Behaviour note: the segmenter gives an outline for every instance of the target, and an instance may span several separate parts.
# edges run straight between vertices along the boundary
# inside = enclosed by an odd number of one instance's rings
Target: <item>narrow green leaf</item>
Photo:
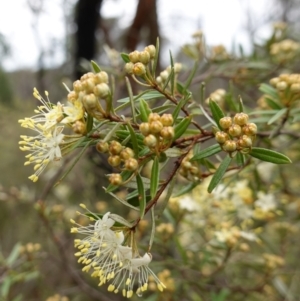
[[[132,127],[130,123],[128,122],[126,125],[130,133],[131,139],[131,141],[135,155],[137,156],[138,152],[139,152],[138,143],[137,137],[135,132]]]
[[[155,216],[154,205],[151,209],[151,232],[149,242],[149,247],[148,249],[150,250],[152,246],[154,240],[155,234]]]
[[[226,171],[232,159],[228,156],[226,156],[216,171],[212,178],[207,190],[210,194],[212,192],[214,188],[218,185]]]
[[[132,89],[130,82],[128,78],[129,77],[125,77],[126,85],[130,101],[131,112],[133,121],[136,123],[136,114],[134,100]]]
[[[174,197],[178,197],[183,195],[189,192],[195,188],[195,187],[199,185],[199,182],[193,182],[191,183],[190,183],[186,185],[172,196]]]
[[[155,56],[153,60],[152,67],[152,75],[154,79],[155,77],[155,76],[158,60],[159,56],[160,46],[159,38],[157,38],[156,43],[156,51]]]
[[[95,73],[97,73],[101,72],[101,68],[99,66],[96,62],[92,60],[91,62],[92,66],[92,67]]]
[[[116,123],[114,127],[108,132],[103,140],[105,142],[107,142],[114,136],[118,129],[121,125],[121,123]]]
[[[175,108],[175,109],[172,114],[174,120],[176,120],[180,112],[180,111],[186,104],[191,98],[192,97],[192,93],[189,93],[181,99],[178,104]]]
[[[88,133],[92,130],[93,126],[93,116],[92,116],[89,114],[87,114],[87,125],[86,130],[87,128],[87,133]]]
[[[209,104],[212,114],[214,120],[217,124],[220,129],[222,130],[222,129],[219,123],[219,120],[225,116],[222,110],[216,102],[211,99],[210,98]]]
[[[245,164],[245,157],[242,153],[238,152],[237,153],[237,154],[235,158],[236,158],[237,165],[242,166]]]
[[[239,98],[239,112],[244,112],[244,107],[243,102],[241,96],[237,97]]]
[[[180,123],[175,126],[175,134],[173,140],[175,140],[182,136],[185,132],[190,124],[192,120],[192,118],[190,115],[189,117],[183,118]]]
[[[171,91],[171,95],[174,95],[175,82],[175,78],[174,63],[173,57],[171,51],[169,51],[170,57],[171,70],[170,79]]]
[[[120,53],[121,57],[125,63],[126,63],[130,62],[129,55],[126,53],[121,53],[121,55]]]
[[[6,260],[6,264],[10,267],[14,264],[18,257],[20,253],[20,248],[21,244],[19,243],[17,243],[13,248],[8,257]]]
[[[5,277],[1,284],[0,291],[1,297],[5,299],[3,300],[7,300],[7,297],[9,293],[10,287],[12,283],[11,283],[12,281],[10,277]]]
[[[143,99],[146,100],[155,99],[165,97],[160,92],[151,90],[146,90],[141,93],[137,95],[133,96],[135,102],[137,102],[143,95]],[[122,103],[126,103],[130,101],[130,99],[129,97],[125,97],[125,98],[120,99],[116,102]]]
[[[150,193],[152,200],[155,196],[157,191],[159,180],[160,171],[159,168],[159,161],[158,157],[155,157],[153,162],[151,174],[150,191]]]
[[[211,146],[210,146],[207,148],[200,151],[199,153],[194,156],[193,157],[190,161],[195,161],[200,160],[204,158],[208,157],[220,152],[222,150],[219,144],[215,144]]]
[[[270,162],[276,164],[287,164],[291,163],[291,160],[286,156],[278,152],[271,150],[263,148],[255,147],[254,146],[249,154],[250,155],[253,157],[254,157],[263,161]]]
[[[269,95],[275,99],[278,99],[279,96],[276,89],[273,87],[267,84],[264,84],[264,83],[260,85],[259,90],[265,94]]]
[[[121,224],[130,228],[132,227],[132,224],[122,217],[116,214],[114,214],[110,213],[109,216],[111,218],[115,221]]]
[[[156,210],[157,218],[159,218],[165,211],[165,210],[167,207],[169,200],[172,195],[173,191],[176,181],[176,177],[173,177],[170,183],[169,183],[167,187],[168,187],[167,193],[162,201],[160,201],[160,204],[157,211]]]
[[[279,110],[283,108],[283,106],[272,99],[268,97],[265,97],[265,99],[267,103],[271,108],[275,110]]]
[[[110,195],[124,205],[136,211],[139,211],[139,208],[138,208],[134,206],[133,206],[127,202],[127,201],[120,198],[113,193],[112,192],[108,192]],[[103,187],[104,189],[105,191],[105,187]]]
[[[190,73],[187,80],[184,85],[184,90],[186,91],[189,87],[192,82],[193,79],[195,75],[199,65],[199,62],[197,61],[195,61],[193,68]]]
[[[146,205],[146,195],[143,183],[143,181],[140,175],[138,173],[136,177],[138,189],[139,195],[139,199],[140,217],[142,219],[144,217]]]
[[[278,111],[277,112],[273,117],[269,120],[268,125],[270,125],[274,122],[276,121],[287,112],[288,109],[286,108],[284,108]]]
[[[148,105],[146,101],[142,98],[140,100],[140,119],[144,122],[148,122],[148,117],[151,112],[151,110]]]

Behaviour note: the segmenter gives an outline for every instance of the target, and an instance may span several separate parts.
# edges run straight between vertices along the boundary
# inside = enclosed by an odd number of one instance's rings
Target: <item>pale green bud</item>
[[[156,47],[153,45],[149,45],[145,47],[144,50],[148,52],[150,56],[151,60],[152,59],[155,57],[156,51]]]
[[[136,50],[130,53],[129,54],[129,58],[131,62],[135,64],[135,63],[139,62],[139,51]]]
[[[234,116],[234,118],[233,119],[235,123],[241,126],[242,126],[248,123],[249,117],[248,115],[242,112],[238,113]]]
[[[134,75],[140,76],[145,74],[146,72],[146,68],[144,64],[139,62],[137,63],[135,63],[132,71]]]
[[[225,130],[230,128],[229,127],[232,125],[232,118],[230,117],[224,117],[220,119],[219,122],[220,126]]]
[[[110,90],[109,86],[105,83],[100,83],[95,86],[93,91],[95,95],[99,97],[104,99],[105,98],[109,95],[110,91]]]

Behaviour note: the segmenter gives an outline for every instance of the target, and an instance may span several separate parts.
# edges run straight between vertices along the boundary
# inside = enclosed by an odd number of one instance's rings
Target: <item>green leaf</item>
[[[111,139],[115,134],[118,130],[118,129],[121,125],[121,123],[116,123],[114,127],[106,134],[104,139],[102,140],[105,142],[107,142],[111,140]]]
[[[10,288],[11,284],[12,281],[10,277],[5,277],[3,281],[2,282],[0,289],[1,298],[2,297],[5,299],[3,300],[8,300],[6,299],[9,293]]]
[[[110,213],[109,216],[111,218],[115,221],[121,224],[130,228],[132,227],[132,224],[122,217],[116,214],[114,214]]]
[[[186,91],[189,87],[190,86],[195,75],[199,65],[199,62],[197,61],[195,61],[193,68],[190,73],[188,78],[184,85],[184,91]]]
[[[126,124],[128,129],[130,133],[131,139],[131,141],[135,155],[136,156],[137,156],[139,152],[138,143],[138,142],[136,134],[133,129],[130,123],[129,122]]]
[[[140,175],[138,173],[136,177],[138,189],[139,195],[139,199],[140,217],[142,219],[144,217],[146,205],[146,195],[143,183],[143,181]]]
[[[140,100],[140,119],[144,122],[148,122],[148,117],[151,112],[151,110],[148,105],[146,101],[142,98]]]
[[[265,97],[265,99],[267,103],[271,108],[275,110],[279,110],[282,109],[283,106],[282,105],[277,103],[277,102],[272,99],[268,97]]]
[[[158,60],[159,56],[160,46],[159,38],[157,38],[156,43],[156,51],[155,56],[153,60],[152,69],[152,75],[154,79],[155,77],[155,76]]]
[[[223,161],[222,161],[220,165],[213,176],[211,181],[208,187],[208,191],[210,194],[213,190],[219,183],[223,177],[227,169],[231,162],[232,158],[231,158],[228,156],[226,156]]]
[[[120,53],[121,57],[125,63],[129,63],[130,62],[129,55],[126,53],[121,53],[121,55]]]
[[[170,79],[171,91],[171,95],[174,95],[175,82],[175,78],[174,63],[173,57],[171,51],[169,51],[170,55],[170,60],[171,68]]]
[[[287,164],[291,163],[291,160],[286,156],[278,152],[271,150],[263,148],[255,147],[254,146],[249,154],[250,155],[253,157],[254,157],[263,161],[270,162],[276,164]]]
[[[209,103],[210,109],[211,110],[214,121],[217,123],[218,127],[222,130],[222,129],[219,123],[219,120],[225,116],[222,110],[216,102],[211,99],[210,99]]]
[[[239,152],[237,152],[237,154],[235,158],[236,158],[237,165],[242,166],[245,164],[245,156]]]
[[[176,178],[174,176],[171,181],[168,185],[167,187],[168,187],[167,193],[162,201],[160,201],[160,204],[157,211],[156,210],[157,216],[157,218],[159,218],[165,210],[167,207],[169,200],[172,195],[173,190],[176,182]]]
[[[12,266],[17,259],[20,253],[20,248],[21,244],[19,243],[15,244],[15,245],[10,253],[10,254],[6,260],[6,264],[10,267],[12,267]]]
[[[186,96],[181,99],[175,109],[172,114],[174,120],[176,120],[179,114],[181,109],[185,106],[189,99],[190,100],[192,96],[192,93],[188,93]]]
[[[133,96],[135,102],[138,101],[143,95],[143,99],[145,100],[148,100],[153,99],[160,98],[164,97],[164,95],[157,91],[149,90],[147,90],[137,95]],[[122,103],[126,103],[130,101],[130,98],[128,97],[120,99],[116,102]]]
[[[241,96],[239,96],[239,112],[244,112],[244,107],[243,102]]]
[[[113,193],[112,192],[108,192],[110,195],[124,205],[136,211],[139,211],[139,208],[138,208],[134,206],[133,206],[126,201],[120,198]],[[103,186],[104,190],[106,189]]]
[[[222,150],[219,144],[215,144],[211,146],[210,146],[207,148],[202,150],[197,154],[194,156],[193,157],[190,161],[195,161],[200,160],[204,158],[208,157],[220,152]]]
[[[150,190],[150,194],[152,199],[155,197],[157,190],[159,182],[159,177],[160,173],[159,166],[159,161],[158,157],[155,157],[153,163],[151,174]]]
[[[87,114],[87,125],[86,130],[87,128],[87,133],[88,133],[92,130],[93,126],[93,116],[92,116],[89,114]]]
[[[175,126],[175,132],[173,140],[175,140],[182,136],[185,132],[190,124],[192,120],[192,118],[190,115],[189,117],[183,118],[180,123]]]
[[[154,239],[156,230],[155,227],[155,214],[154,207],[155,206],[151,207],[151,232],[149,242],[149,246],[148,250],[150,250],[152,246]]]
[[[173,197],[178,197],[183,195],[189,192],[194,189],[198,184],[199,186],[199,182],[193,182],[191,183],[190,183],[186,185],[180,190],[173,195]]]
[[[278,99],[279,96],[276,89],[271,86],[267,84],[264,84],[264,83],[260,85],[259,90],[264,93],[271,96],[272,98],[277,99]]]
[[[276,121],[288,111],[288,109],[286,108],[284,108],[278,111],[277,112],[274,116],[271,116],[273,117],[269,120],[268,125],[270,125],[274,122]]]
[[[99,66],[96,62],[92,60],[91,62],[92,66],[92,67],[95,73],[97,73],[101,72],[101,68]]]
[[[125,77],[125,80],[128,93],[129,97],[131,110],[132,118],[134,122],[135,124],[136,122],[136,111],[135,107],[133,94],[131,85],[129,80],[128,77]]]

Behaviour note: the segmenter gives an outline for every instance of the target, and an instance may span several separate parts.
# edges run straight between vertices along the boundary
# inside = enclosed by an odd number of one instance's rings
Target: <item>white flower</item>
[[[276,209],[277,205],[275,201],[274,195],[270,194],[265,194],[265,193],[260,191],[257,195],[258,195],[258,199],[254,202],[255,206],[256,207],[260,208],[263,212],[268,212]]]
[[[185,196],[178,201],[179,205],[179,206],[182,210],[186,210],[192,212],[200,210],[201,208],[199,204],[197,204],[196,200],[192,198],[189,196]]]
[[[22,135],[20,138],[24,140],[19,142],[21,151],[30,151],[31,153],[26,156],[27,160],[24,165],[34,164],[34,174],[29,177],[33,182],[37,181],[39,176],[49,163],[53,161],[60,160],[62,157],[61,150],[59,145],[62,143],[64,136],[62,133],[64,127],[62,126],[55,127],[52,131],[45,132],[41,129],[36,124],[29,122],[30,128],[38,133],[36,136],[28,136]]]

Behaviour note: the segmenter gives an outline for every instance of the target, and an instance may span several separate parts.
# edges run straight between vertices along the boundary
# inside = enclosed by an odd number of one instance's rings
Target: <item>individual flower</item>
[[[273,194],[266,194],[263,192],[259,191],[257,195],[258,195],[258,199],[254,202],[255,206],[264,212],[267,212],[275,210],[277,206],[275,199]]]
[[[44,132],[39,125],[34,123],[35,122],[28,121],[28,127],[33,130],[37,132],[37,136],[31,136],[21,135],[21,139],[24,140],[19,142],[20,150],[24,151],[28,151],[32,153],[25,156],[27,160],[24,165],[34,164],[34,174],[28,178],[34,182],[38,180],[39,176],[42,172],[47,166],[50,162],[60,160],[62,157],[60,146],[64,138],[64,134],[62,134],[64,127],[60,126],[54,127],[54,129],[50,131]]]

